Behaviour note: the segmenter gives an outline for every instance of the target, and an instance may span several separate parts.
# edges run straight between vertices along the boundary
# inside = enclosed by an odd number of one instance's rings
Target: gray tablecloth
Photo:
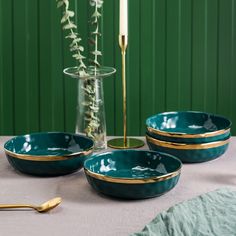
[[[59,207],[46,214],[42,214],[32,211],[0,211],[0,234],[5,236],[28,235],[35,236],[50,235],[80,235],[84,236],[89,235],[105,235],[118,236],[127,235],[139,231],[160,212],[167,209],[175,204],[221,187],[227,186],[232,188],[236,188],[236,137],[232,138],[229,148],[225,155],[218,159],[213,161],[199,164],[187,164],[183,166],[181,177],[178,184],[173,190],[158,198],[134,201],[128,201],[112,199],[98,194],[89,186],[82,171],[63,177],[47,178],[32,177],[16,172],[9,164],[5,157],[3,149],[3,144],[10,137],[0,137],[0,203],[40,203],[56,196],[63,197],[63,202]]]

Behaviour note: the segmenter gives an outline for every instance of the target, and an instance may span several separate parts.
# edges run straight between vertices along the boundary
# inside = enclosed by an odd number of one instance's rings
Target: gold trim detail
[[[127,98],[126,81],[126,51],[128,44],[128,37],[125,35],[119,35],[119,44],[121,49],[122,61],[122,87],[123,105],[123,142],[125,142],[121,144],[122,148],[124,146],[127,146]]]
[[[172,178],[180,174],[181,172],[181,165],[179,169],[173,172],[169,173],[165,175],[153,177],[141,179],[127,178],[123,178],[107,176],[101,174],[95,173],[85,168],[84,169],[85,173],[90,176],[97,179],[104,181],[113,183],[132,184],[142,184],[159,182],[167,180]]]
[[[71,154],[63,156],[58,156],[50,155],[40,156],[24,154],[18,154],[10,151],[4,148],[6,154],[12,157],[19,159],[33,161],[58,161],[71,159],[76,157],[77,155],[84,156],[91,154],[93,150],[94,146],[93,146],[89,149],[84,151]]]
[[[194,144],[177,143],[171,142],[163,141],[156,139],[153,138],[147,135],[146,136],[147,141],[158,146],[174,149],[187,150],[198,150],[205,149],[214,148],[218,147],[223,146],[229,143],[230,139],[230,138],[226,140],[213,142],[208,143]]]
[[[182,138],[198,138],[213,137],[213,136],[225,134],[225,133],[230,132],[230,128],[219,130],[211,132],[208,132],[200,134],[194,134],[178,133],[168,132],[155,129],[147,126],[147,130],[152,133],[163,136],[171,137]]]

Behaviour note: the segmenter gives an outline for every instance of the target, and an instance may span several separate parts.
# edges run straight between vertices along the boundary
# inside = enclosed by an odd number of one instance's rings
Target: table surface
[[[133,201],[113,199],[97,194],[89,185],[82,170],[73,174],[61,177],[45,178],[36,177],[25,175],[15,171],[9,164],[4,155],[3,144],[10,137],[0,137],[0,203],[31,203],[38,204],[57,196],[62,197],[63,201],[61,205],[48,213],[41,214],[34,211],[27,210],[23,211],[1,211],[0,216],[0,235],[12,236],[19,235],[29,235],[33,236],[52,235],[87,235],[120,236],[139,231],[148,223],[160,212],[167,209],[175,204],[221,187],[227,186],[232,188],[236,188],[236,137],[231,137],[231,142],[227,151],[222,157],[213,161],[197,164],[187,164],[183,165],[181,176],[177,186],[172,190],[166,194],[159,197],[150,199]]]

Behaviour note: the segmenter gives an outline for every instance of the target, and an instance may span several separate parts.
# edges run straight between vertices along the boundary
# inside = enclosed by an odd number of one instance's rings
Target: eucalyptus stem
[[[78,61],[78,73],[81,78],[80,84],[82,91],[84,95],[84,101],[80,104],[79,104],[84,111],[84,121],[85,127],[83,131],[87,134],[86,135],[94,139],[95,143],[100,141],[104,139],[104,134],[102,125],[100,119],[99,113],[103,103],[99,97],[98,92],[100,84],[100,79],[96,78],[97,68],[100,67],[99,58],[103,55],[99,49],[99,38],[101,35],[99,25],[99,20],[102,15],[99,11],[103,5],[103,0],[88,0],[90,5],[94,10],[91,18],[92,30],[90,36],[90,41],[92,45],[92,49],[90,53],[92,57],[89,60],[95,68],[94,75],[88,78],[82,78],[87,75],[86,70],[87,68],[84,62],[85,58],[83,55],[84,47],[80,45],[82,40],[79,36],[77,31],[77,27],[72,20],[75,15],[74,11],[69,9],[69,0],[56,0],[57,4],[57,7],[64,7],[63,16],[61,20],[64,30],[69,30],[69,34],[65,37],[72,40],[70,47],[70,51],[73,52],[72,57]]]
[[[87,68],[84,62],[85,56],[82,55],[83,50],[84,52],[84,47],[79,44],[82,40],[83,39],[77,35],[79,34],[73,30],[76,29],[77,31],[77,27],[71,19],[71,17],[72,19],[75,15],[74,11],[70,10],[69,7],[69,0],[56,0],[58,9],[59,8],[62,7],[64,7],[63,18],[62,16],[61,23],[64,24],[63,29],[65,30],[69,30],[69,34],[65,37],[71,39],[72,41],[70,45],[70,51],[74,53],[73,54],[72,57],[76,59],[79,63],[78,68],[78,74],[82,76],[86,74],[85,69]]]
[[[91,16],[91,24],[93,29],[90,36],[90,41],[93,46],[93,49],[90,54],[94,57],[89,61],[96,67],[100,67],[99,59],[98,58],[102,56],[102,54],[100,50],[98,49],[99,41],[99,37],[101,37],[99,21],[102,15],[101,14],[99,11],[99,9],[101,9],[103,5],[103,0],[90,0],[90,4],[93,8],[94,6],[94,11],[92,15]]]
[[[95,50],[97,53],[98,49],[98,36],[99,35],[95,34]],[[93,61],[98,62],[98,56],[95,52],[94,59],[95,60]],[[95,4],[95,12],[99,11],[98,10],[97,4]],[[98,16],[97,18],[96,16],[96,20],[98,23]],[[97,27],[100,25],[97,23]]]
[[[95,94],[97,89],[99,85],[98,79],[96,77],[96,68],[100,66],[99,62],[98,57],[102,55],[101,51],[98,50],[99,36],[101,36],[101,33],[99,31],[99,18],[101,17],[101,13],[99,12],[99,8],[101,8],[103,4],[103,0],[90,0],[90,6],[94,8],[94,12],[91,16],[91,24],[93,28],[93,29],[90,36],[90,43],[95,46],[93,46],[93,51],[92,49],[91,54],[94,58],[89,60],[95,68],[95,73],[94,78],[92,78],[88,79],[85,83],[84,89],[88,88],[87,87],[91,88],[91,93],[87,95],[88,104],[89,104],[87,108],[86,119],[88,122],[87,129],[86,127],[86,132],[88,136],[92,137],[96,140],[97,139],[99,139],[98,130],[100,126],[100,120],[98,116],[99,108],[101,101],[98,99],[96,99],[96,96],[92,96],[92,94]]]

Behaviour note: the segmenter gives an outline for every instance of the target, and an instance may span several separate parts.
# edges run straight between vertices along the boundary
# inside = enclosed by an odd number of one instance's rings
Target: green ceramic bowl
[[[68,174],[76,171],[82,168],[85,159],[92,153],[93,147],[93,141],[86,137],[79,135],[67,133],[59,132],[46,132],[44,133],[38,133],[15,137],[6,142],[4,146],[6,156],[10,164],[17,170],[24,173],[33,175],[42,176],[56,176]]]
[[[209,161],[217,158],[224,154],[228,147],[229,142],[230,138],[221,141],[199,144],[192,144],[176,143],[159,140],[154,138],[147,135],[146,136],[147,143],[150,149],[156,151],[165,152],[175,156],[179,158],[182,162],[187,163],[195,163]]]
[[[211,142],[220,141],[226,139],[230,134],[231,121],[224,117],[217,115],[203,112],[193,111],[183,111],[181,112],[167,112],[158,114],[148,118],[146,122],[147,131],[149,135],[159,140],[170,142],[181,143],[192,143],[190,144],[199,143],[207,143]]]
[[[140,199],[153,197],[162,195],[173,188],[177,183],[180,175],[181,163],[177,158],[167,154],[144,150],[120,150],[94,155],[85,161],[84,166],[84,170],[88,181],[95,190],[109,196],[128,199]]]

